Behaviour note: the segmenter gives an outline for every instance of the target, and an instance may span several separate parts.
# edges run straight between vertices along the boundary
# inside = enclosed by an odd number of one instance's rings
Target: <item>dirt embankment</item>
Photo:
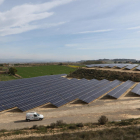
[[[125,81],[130,80],[136,82],[140,82],[140,73],[133,73],[127,72],[113,71],[105,70],[101,69],[103,70],[93,69],[79,69],[75,71],[74,72],[69,74],[68,77],[76,78],[80,78],[80,79],[84,78],[89,79],[94,79],[94,78],[99,80],[106,79],[111,81],[117,79],[121,81]]]
[[[18,78],[22,78],[20,75],[16,74],[15,73],[15,77]]]

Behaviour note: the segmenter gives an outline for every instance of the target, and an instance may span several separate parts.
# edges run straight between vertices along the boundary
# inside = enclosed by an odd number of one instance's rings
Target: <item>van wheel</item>
[[[27,122],[30,122],[30,119],[27,119]]]
[[[41,121],[43,119],[40,118],[39,120]]]

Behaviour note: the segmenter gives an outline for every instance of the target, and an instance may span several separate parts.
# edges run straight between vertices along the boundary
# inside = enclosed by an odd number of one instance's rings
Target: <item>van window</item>
[[[36,113],[35,115],[34,113],[34,117],[37,117]]]

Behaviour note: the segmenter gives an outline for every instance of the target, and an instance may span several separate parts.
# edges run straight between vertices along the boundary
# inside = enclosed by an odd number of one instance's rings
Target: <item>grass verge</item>
[[[0,74],[0,81],[4,81],[15,80],[16,78],[7,74]]]

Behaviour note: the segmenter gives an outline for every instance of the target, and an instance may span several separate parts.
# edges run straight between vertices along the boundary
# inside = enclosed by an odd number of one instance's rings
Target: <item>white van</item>
[[[31,113],[27,113],[26,116],[26,121],[30,122],[28,121],[32,120],[41,120],[45,117],[44,116],[35,112],[29,112]]]

